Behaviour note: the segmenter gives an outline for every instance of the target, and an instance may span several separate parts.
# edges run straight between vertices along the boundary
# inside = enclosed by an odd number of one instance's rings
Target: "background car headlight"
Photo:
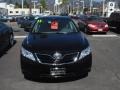
[[[27,58],[31,60],[35,61],[35,58],[32,53],[22,47],[21,52],[22,55]]]
[[[91,53],[91,49],[90,46],[88,47],[82,51],[79,57],[79,60],[82,59]]]
[[[96,26],[92,24],[88,24],[88,26],[92,28],[96,28]]]
[[[105,28],[108,28],[108,25],[106,23]]]

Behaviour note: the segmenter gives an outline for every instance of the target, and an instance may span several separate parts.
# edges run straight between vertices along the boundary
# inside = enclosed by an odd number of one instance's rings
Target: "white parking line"
[[[21,39],[26,38],[26,36],[14,36],[15,39]]]
[[[112,34],[110,35],[92,35],[92,37],[104,37],[102,38],[107,37],[119,37],[119,36]]]
[[[99,37],[103,38],[108,37],[115,37],[120,38],[120,36],[112,34],[110,35],[92,35],[92,37]],[[14,36],[15,39],[23,39],[27,37],[28,36]]]

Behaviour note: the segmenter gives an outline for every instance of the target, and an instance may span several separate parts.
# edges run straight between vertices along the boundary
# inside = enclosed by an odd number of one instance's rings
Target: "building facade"
[[[21,8],[17,8],[15,9],[8,9],[8,15],[29,15],[30,13],[30,9],[26,8],[22,9]],[[40,10],[38,9],[32,9],[32,15],[39,15],[40,14]]]
[[[0,14],[3,15],[29,15],[30,13],[30,9],[28,8],[15,8],[15,5],[13,4],[8,4],[4,2],[2,3],[0,3]],[[32,8],[32,15],[39,15],[40,13],[40,9],[34,8]]]
[[[62,0],[55,0],[54,7],[54,13],[59,14],[60,14],[61,10],[60,12],[60,5],[62,4]]]

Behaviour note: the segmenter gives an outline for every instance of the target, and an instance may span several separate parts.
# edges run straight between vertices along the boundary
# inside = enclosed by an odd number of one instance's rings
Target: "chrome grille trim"
[[[45,54],[35,53],[36,58],[39,63],[49,65],[62,65],[67,64],[76,63],[73,61],[66,63],[57,63],[57,64],[53,62],[54,63],[44,63],[39,59],[37,55],[45,55],[50,57],[54,60],[55,60],[53,56],[51,55]],[[64,59],[65,56],[73,54],[76,54],[76,57],[78,57],[80,53],[81,52],[75,52],[73,53],[65,54],[62,58]]]

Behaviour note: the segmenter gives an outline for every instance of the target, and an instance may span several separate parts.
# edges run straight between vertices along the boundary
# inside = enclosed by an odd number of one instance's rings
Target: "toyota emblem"
[[[55,60],[59,60],[62,59],[62,54],[58,52],[55,52],[53,55],[53,56]]]

